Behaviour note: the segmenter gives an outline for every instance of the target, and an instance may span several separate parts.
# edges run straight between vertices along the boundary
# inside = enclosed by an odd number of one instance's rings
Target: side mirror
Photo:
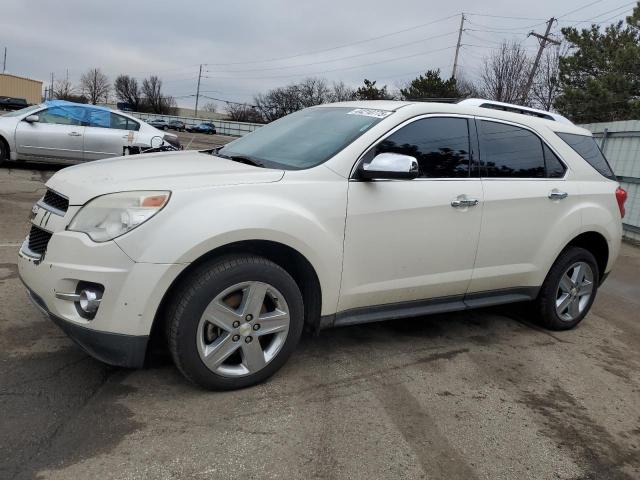
[[[419,173],[419,169],[417,159],[412,156],[394,153],[382,153],[374,157],[370,163],[361,165],[359,169],[359,177],[367,180],[380,179],[413,179],[417,177]]]
[[[39,115],[35,114],[31,115],[30,115],[25,118],[24,119],[25,122],[30,123],[38,123],[39,121]]]

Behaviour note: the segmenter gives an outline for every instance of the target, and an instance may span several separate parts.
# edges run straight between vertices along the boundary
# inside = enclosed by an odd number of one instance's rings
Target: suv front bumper
[[[155,264],[134,262],[118,246],[115,242],[95,243],[82,233],[63,231],[52,235],[43,258],[35,259],[22,249],[19,254],[18,267],[20,277],[27,288],[32,301],[85,351],[95,358],[113,365],[129,367],[139,367],[143,365],[148,340],[156,313],[164,295],[177,275],[185,268],[187,264]],[[81,316],[73,301],[61,298],[55,294],[75,292],[79,282],[90,282],[104,286],[104,293],[94,318],[90,320]]]

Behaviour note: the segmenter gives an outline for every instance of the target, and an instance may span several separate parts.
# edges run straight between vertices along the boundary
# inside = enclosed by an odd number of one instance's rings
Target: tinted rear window
[[[606,177],[612,179],[616,179],[616,178],[610,166],[596,143],[594,138],[590,136],[556,132],[559,137],[563,140],[586,161],[601,174]]]

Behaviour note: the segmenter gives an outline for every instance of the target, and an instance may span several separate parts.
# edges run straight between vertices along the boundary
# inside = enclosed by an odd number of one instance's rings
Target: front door
[[[366,162],[379,153],[392,152],[414,156],[419,162],[419,178],[412,180],[366,181],[351,181],[349,185],[342,284],[338,310],[343,311],[360,307],[447,297],[461,300],[472,277],[483,207],[483,191],[474,160],[470,131],[473,121],[463,117],[432,117],[415,120],[398,128],[367,152],[362,160]],[[466,207],[459,200],[467,201]]]
[[[63,163],[73,163],[82,161],[83,156],[84,134],[85,128],[82,124],[80,111],[76,111],[79,107],[66,107],[53,107],[34,113],[39,116],[39,121],[30,123],[23,120],[19,122],[16,131],[16,146],[18,157],[22,160],[45,161],[51,161]]]

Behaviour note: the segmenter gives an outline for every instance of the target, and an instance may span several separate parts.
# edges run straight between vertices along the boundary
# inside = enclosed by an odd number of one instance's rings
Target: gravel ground
[[[284,369],[264,385],[240,391],[210,394],[185,382],[170,362],[160,359],[143,370],[127,370],[105,366],[82,353],[28,302],[15,265],[18,246],[26,234],[30,207],[39,197],[51,170],[29,166],[16,169],[0,168],[0,478],[203,479],[211,478],[490,479],[640,479],[640,249],[625,244],[615,270],[599,293],[591,313],[576,330],[561,333],[543,331],[524,320],[523,309],[492,309],[337,329],[305,338]]]

